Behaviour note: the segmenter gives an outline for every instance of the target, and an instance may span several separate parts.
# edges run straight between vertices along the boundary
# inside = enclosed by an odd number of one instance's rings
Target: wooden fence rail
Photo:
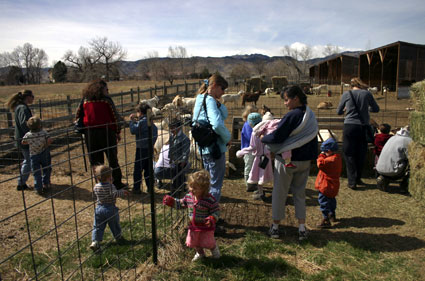
[[[155,96],[159,96],[161,101],[168,102],[176,95],[191,96],[195,94],[200,84],[196,82],[171,85],[167,86],[165,83],[161,86],[156,86],[144,89],[137,88],[136,90],[130,89],[130,91],[110,94],[115,104],[118,111],[123,115],[134,110],[134,108],[141,99],[147,99]],[[43,127],[50,131],[58,131],[72,125],[76,109],[81,100],[80,98],[72,98],[68,96],[64,100],[41,100],[29,106],[33,113],[43,119]],[[13,115],[7,107],[0,108],[0,152],[14,148],[14,122]]]

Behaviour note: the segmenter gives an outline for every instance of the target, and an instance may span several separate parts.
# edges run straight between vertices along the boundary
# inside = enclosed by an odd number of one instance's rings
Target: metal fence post
[[[147,114],[148,136],[148,151],[149,159],[148,163],[149,179],[149,183],[148,190],[150,195],[151,215],[152,244],[153,248],[153,261],[157,266],[158,261],[157,252],[158,254],[157,244],[157,240],[156,217],[155,199],[154,186],[154,176],[152,156],[153,156],[153,142],[152,119],[152,113],[151,109],[148,109]]]
[[[39,99],[39,104],[38,102],[39,106],[39,118],[42,119],[43,119],[42,116],[42,108],[41,99]]]

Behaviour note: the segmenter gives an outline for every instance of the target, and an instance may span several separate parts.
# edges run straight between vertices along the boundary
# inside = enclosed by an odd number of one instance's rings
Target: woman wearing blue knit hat
[[[339,180],[342,170],[342,159],[340,154],[335,152],[338,150],[338,145],[334,138],[329,138],[321,144],[321,152],[317,160],[317,165],[319,169],[315,184],[315,188],[320,191],[318,199],[323,217],[323,219],[318,226],[320,228],[327,228],[331,227],[331,221],[336,222],[336,217],[335,212],[337,203],[335,198],[338,193],[340,185],[340,180]]]

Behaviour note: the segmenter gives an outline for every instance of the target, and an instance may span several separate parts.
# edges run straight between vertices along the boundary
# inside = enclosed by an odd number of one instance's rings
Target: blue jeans
[[[94,223],[92,235],[92,241],[97,241],[99,242],[103,240],[104,231],[107,223],[115,239],[121,238],[121,229],[119,221],[119,209],[115,205],[109,204],[104,205],[97,205],[95,210]]]
[[[143,171],[145,182],[147,187],[149,187],[149,161],[152,161],[152,159],[148,154],[148,149],[142,148],[136,148],[136,153],[135,157],[134,170],[133,174],[134,190],[140,190],[141,183],[142,177],[142,173]]]
[[[331,198],[326,196],[320,192],[319,191],[318,201],[320,205],[320,209],[322,213],[324,218],[330,218],[328,217],[332,214],[335,215],[335,211],[336,209],[337,203],[335,198]]]
[[[24,158],[24,159],[21,166],[21,173],[19,178],[18,179],[18,185],[20,186],[26,184],[27,181],[29,177],[31,170],[31,164],[29,148],[21,148],[21,152]]]
[[[33,155],[30,156],[31,162],[31,166],[34,178],[34,183],[36,191],[37,190],[41,190],[44,184],[45,185],[50,184],[50,177],[52,169],[51,166],[51,160],[50,149],[46,148],[44,151],[39,154]]]
[[[225,164],[226,160],[225,157],[225,153],[222,153],[220,159],[215,159],[209,154],[203,155],[203,161],[204,167],[210,174],[211,179],[210,180],[210,192],[215,198],[218,202],[220,201],[221,193],[225,172]]]

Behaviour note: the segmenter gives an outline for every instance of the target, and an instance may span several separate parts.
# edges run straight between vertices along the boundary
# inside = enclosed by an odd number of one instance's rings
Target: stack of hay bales
[[[245,91],[248,92],[255,92],[259,91],[264,92],[264,91],[267,87],[267,83],[262,79],[259,77],[254,77],[246,80]]]
[[[424,206],[425,206],[425,190],[424,186],[425,178],[425,166],[424,162],[425,156],[425,80],[413,84],[410,90],[410,94],[415,103],[415,108],[416,110],[410,113],[410,130],[413,141],[409,147],[409,160],[411,172],[410,173],[409,190],[410,194]]]
[[[273,76],[271,79],[272,83],[272,87],[275,92],[279,92],[283,89],[282,88],[287,86],[288,85],[288,81],[286,76]]]

